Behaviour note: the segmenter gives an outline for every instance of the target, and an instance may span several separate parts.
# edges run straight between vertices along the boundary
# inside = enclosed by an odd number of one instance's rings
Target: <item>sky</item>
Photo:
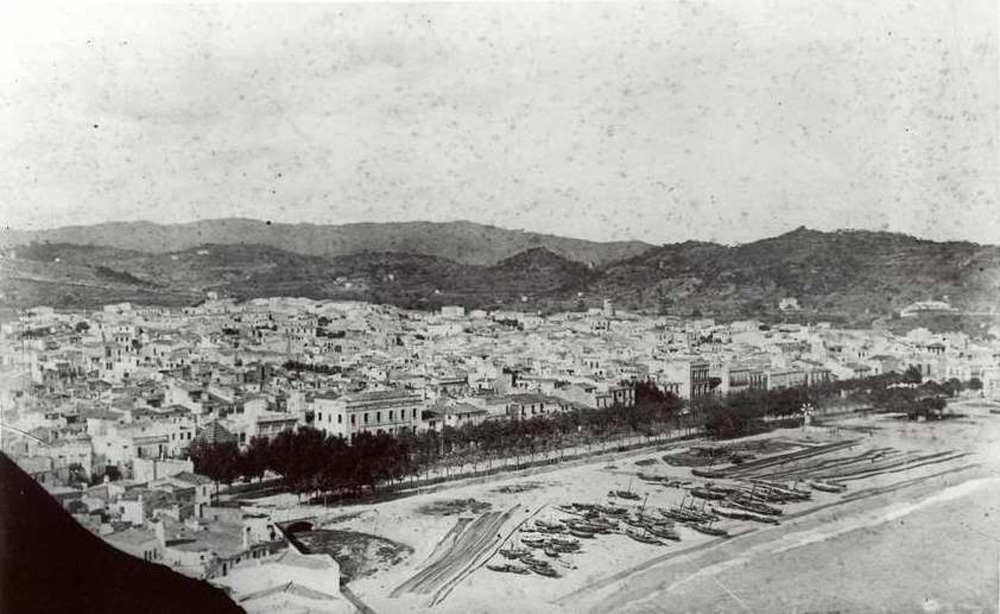
[[[652,4],[260,4],[0,6],[0,223],[11,228],[34,229],[117,220],[144,220],[167,223],[226,217],[317,223],[459,219],[596,240],[746,242],[804,226],[817,229],[858,228],[898,231],[930,238],[1000,243],[997,6],[993,0],[731,0],[669,0]]]

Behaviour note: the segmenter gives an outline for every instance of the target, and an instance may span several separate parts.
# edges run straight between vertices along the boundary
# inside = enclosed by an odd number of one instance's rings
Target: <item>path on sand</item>
[[[421,594],[430,594],[437,591],[498,542],[501,527],[506,523],[517,506],[515,506],[504,512],[487,512],[463,526],[461,519],[456,526],[458,533],[451,531],[443,540],[451,540],[450,546],[420,571],[392,591],[391,596],[396,597],[406,592]]]

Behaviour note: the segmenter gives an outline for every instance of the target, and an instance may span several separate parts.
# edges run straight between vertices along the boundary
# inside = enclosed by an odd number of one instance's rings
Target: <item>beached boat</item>
[[[549,549],[558,553],[571,553],[576,552],[580,549],[580,545],[572,545],[553,543],[549,543],[546,547],[546,552],[547,554]]]
[[[845,491],[848,487],[845,485],[840,483],[817,480],[809,482],[810,487],[816,490],[825,492],[838,493]]]
[[[752,483],[758,485],[758,488],[772,495],[776,494],[789,500],[806,500],[811,499],[812,494],[808,491],[804,491],[781,484],[764,480],[751,480]]]
[[[778,524],[778,519],[771,515],[761,514],[735,507],[716,506],[712,506],[711,509],[713,513],[719,516],[741,520],[748,520],[770,524]]]
[[[548,541],[551,543],[567,545],[579,545],[579,540],[575,538],[563,535],[556,536],[551,536]]]
[[[709,487],[697,487],[690,490],[691,494],[696,497],[707,500],[721,500],[726,498],[727,494],[725,491]]]
[[[582,538],[594,538],[596,532],[589,529],[585,529],[572,526],[568,527],[568,532],[572,535]]]
[[[634,540],[643,543],[655,545],[664,545],[661,541],[645,532],[632,529],[626,529],[625,534]]]
[[[548,565],[548,562],[538,558],[532,553],[521,558],[521,562],[530,567],[537,565]]]
[[[504,557],[510,559],[519,559],[524,556],[530,554],[530,550],[523,548],[500,548],[499,553]]]
[[[706,469],[694,468],[691,471],[692,475],[699,477],[708,478],[718,478],[723,477],[722,471]]]
[[[726,501],[732,506],[740,508],[750,512],[766,515],[782,515],[784,511],[778,508],[753,499],[749,497],[738,496],[734,496]]]
[[[526,566],[514,564],[487,564],[486,567],[492,571],[508,573],[513,573],[522,575],[530,573],[530,571]]]
[[[629,500],[640,500],[642,496],[638,494],[631,491],[625,491],[619,490],[615,491],[618,497]]]
[[[556,569],[549,565],[541,566],[543,565],[537,565],[533,566],[530,566],[531,571],[539,575],[547,577],[553,577],[557,578],[561,576]]]
[[[560,551],[549,545],[544,548],[544,554],[551,558],[560,558]]]
[[[544,545],[546,538],[544,535],[536,534],[522,534],[520,537],[520,541],[524,544],[533,547],[539,547]]]
[[[704,534],[721,537],[727,537],[729,536],[728,532],[720,528],[714,527],[707,523],[696,523],[688,525],[693,529]]]
[[[514,566],[508,563],[489,563],[485,566],[490,570],[498,572],[511,572]]]
[[[550,527],[538,526],[536,525],[535,529],[539,532],[549,535],[554,534],[559,534],[565,532],[565,526],[561,525],[558,525],[554,527]]]

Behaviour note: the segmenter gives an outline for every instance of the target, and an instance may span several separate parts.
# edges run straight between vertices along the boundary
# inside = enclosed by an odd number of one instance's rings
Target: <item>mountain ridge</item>
[[[16,249],[17,257],[0,260],[4,298],[16,305],[42,304],[77,306],[128,300],[147,303],[192,304],[212,290],[239,299],[278,296],[363,300],[425,310],[453,302],[471,307],[568,310],[597,305],[607,297],[626,309],[673,315],[709,314],[727,318],[775,315],[781,298],[796,297],[806,314],[837,314],[866,321],[893,314],[912,301],[946,297],[963,310],[987,311],[1000,298],[1000,247],[964,242],[936,242],[900,234],[857,230],[826,232],[800,228],[777,236],[734,246],[695,241],[652,246],[640,253],[595,266],[572,260],[545,246],[532,246],[491,264],[467,264],[438,255],[368,249],[350,254],[326,256],[295,253],[262,244],[200,244],[180,252],[160,253],[104,247],[37,243]]]
[[[336,256],[366,251],[390,251],[436,255],[465,264],[493,264],[532,247],[544,247],[570,260],[603,264],[645,251],[653,245],[639,241],[621,241],[601,242],[505,228],[462,220],[447,222],[364,222],[344,224],[275,223],[247,218],[222,218],[177,224],[159,224],[152,222],[108,222],[86,226],[71,226],[42,230],[5,230],[0,236],[0,244],[8,248],[27,245],[34,242],[66,243],[116,248],[155,253],[183,251],[202,244],[244,244],[266,245],[297,253],[320,256]]]

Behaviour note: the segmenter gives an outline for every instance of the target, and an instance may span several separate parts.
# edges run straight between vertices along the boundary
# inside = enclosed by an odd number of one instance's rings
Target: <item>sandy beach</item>
[[[350,589],[376,612],[430,611],[447,612],[664,612],[997,612],[1000,522],[1000,416],[989,413],[987,407],[972,401],[953,406],[963,417],[937,423],[914,423],[888,416],[850,416],[805,429],[784,429],[742,440],[774,442],[774,452],[757,457],[761,461],[840,442],[844,446],[798,463],[868,468],[849,459],[879,450],[868,466],[884,469],[845,478],[845,493],[812,492],[811,500],[785,504],[777,525],[722,518],[716,525],[730,532],[728,539],[709,536],[677,524],[680,540],[658,545],[640,543],[619,532],[583,540],[581,551],[560,556],[559,578],[494,572],[484,565],[504,561],[496,550],[519,545],[519,538],[536,518],[555,522],[568,517],[553,506],[575,502],[618,505],[649,514],[692,500],[688,489],[706,483],[688,468],[664,463],[663,456],[686,449],[690,442],[664,451],[651,449],[571,467],[558,467],[440,490],[373,505],[302,509],[326,518],[328,528],[368,534],[406,546],[407,550],[349,580]],[[638,478],[639,472],[691,482],[683,487],[653,484]],[[608,498],[608,490],[631,490],[640,500]],[[782,461],[773,465],[786,472],[805,465]]]

